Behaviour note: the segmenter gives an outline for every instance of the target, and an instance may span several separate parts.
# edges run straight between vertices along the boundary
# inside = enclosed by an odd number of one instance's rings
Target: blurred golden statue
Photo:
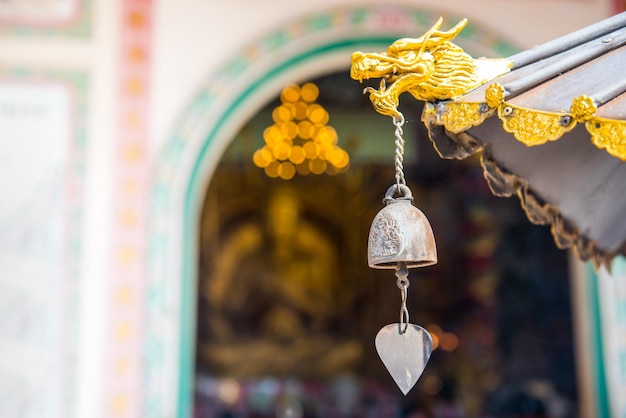
[[[338,276],[339,264],[337,252],[332,240],[320,229],[302,217],[298,199],[288,188],[279,190],[270,200],[264,225],[260,222],[248,221],[236,226],[224,240],[210,278],[203,278],[202,293],[211,307],[212,314],[206,319],[210,325],[212,340],[200,346],[199,357],[222,373],[235,377],[249,377],[270,374],[275,375],[330,376],[353,369],[361,356],[361,343],[342,336],[337,324],[348,309],[352,298],[347,284]]]

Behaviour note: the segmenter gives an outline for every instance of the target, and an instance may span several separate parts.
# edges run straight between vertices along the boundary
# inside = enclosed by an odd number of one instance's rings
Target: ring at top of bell
[[[399,262],[406,262],[408,268],[422,267],[437,264],[437,254],[434,236],[430,223],[422,211],[412,204],[412,194],[409,188],[402,184],[398,185],[394,184],[388,190],[384,199],[385,207],[378,212],[371,225],[368,242],[368,263],[370,267],[381,269],[395,269]],[[392,196],[397,191],[402,192],[402,196],[397,199]]]

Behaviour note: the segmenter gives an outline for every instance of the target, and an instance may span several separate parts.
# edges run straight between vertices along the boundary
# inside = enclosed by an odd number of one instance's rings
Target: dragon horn
[[[468,18],[464,18],[452,28],[446,32],[437,32],[436,34],[437,40],[437,44],[454,39],[464,28],[468,22]]]
[[[387,48],[387,55],[394,56],[402,51],[413,50],[419,48],[420,57],[427,48],[439,45],[456,37],[467,24],[467,19],[462,20],[450,30],[446,32],[439,31],[443,20],[440,16],[438,21],[423,35],[418,38],[403,38],[397,40]]]
[[[418,56],[422,55],[426,47],[429,40],[433,34],[437,31],[438,31],[441,26],[443,21],[443,17],[439,17],[438,21],[423,35],[423,39]]]
[[[453,39],[463,30],[467,23],[469,19],[464,18],[452,28],[449,31],[443,32],[437,30],[433,31],[433,29],[438,29],[439,25],[436,25],[425,35],[423,43],[420,50],[420,54],[428,47],[440,45],[445,42]],[[441,18],[437,23],[440,25]]]
[[[467,18],[464,18],[451,29],[449,31],[445,32],[441,32],[440,35],[444,40],[448,40],[448,41],[454,38],[464,29],[467,24],[468,20]]]

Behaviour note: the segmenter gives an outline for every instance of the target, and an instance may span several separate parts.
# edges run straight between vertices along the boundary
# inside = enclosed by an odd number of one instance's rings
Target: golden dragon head
[[[462,95],[479,84],[474,59],[459,47],[451,42],[467,24],[467,19],[463,19],[449,31],[439,31],[443,20],[441,17],[435,25],[419,38],[405,38],[397,40],[382,53],[365,53],[358,51],[352,54],[351,78],[361,81],[365,79],[382,78],[379,90],[369,87],[364,90],[370,93],[370,98],[376,110],[380,113],[392,116],[400,116],[397,107],[399,103],[398,96],[406,91],[412,94],[417,100],[430,101],[449,99]]]

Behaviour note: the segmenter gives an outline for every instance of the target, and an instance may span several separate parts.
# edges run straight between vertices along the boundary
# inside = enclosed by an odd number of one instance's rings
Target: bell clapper
[[[401,303],[400,314],[399,333],[404,334],[408,328],[409,322],[409,314],[406,302],[407,302],[408,290],[410,283],[408,277],[409,272],[406,262],[403,261],[398,263],[396,267],[395,274],[397,278],[396,283],[401,292]]]

